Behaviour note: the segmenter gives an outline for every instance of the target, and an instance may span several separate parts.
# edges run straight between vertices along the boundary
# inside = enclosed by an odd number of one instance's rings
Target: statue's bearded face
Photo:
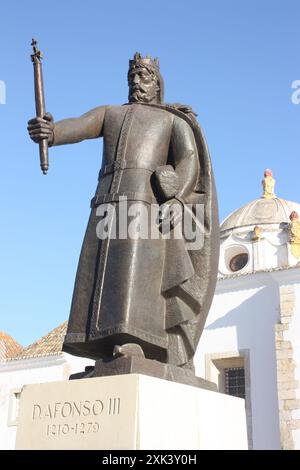
[[[139,68],[134,68],[130,70],[128,74],[129,96],[129,102],[144,102],[146,103],[157,102],[158,95],[160,88],[159,88],[157,76],[153,73],[150,73],[146,68],[143,67]]]

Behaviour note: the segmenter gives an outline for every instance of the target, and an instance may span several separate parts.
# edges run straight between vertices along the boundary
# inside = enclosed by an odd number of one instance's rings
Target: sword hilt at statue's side
[[[32,39],[33,54],[31,54],[31,58],[33,63],[34,69],[34,83],[35,95],[36,113],[37,117],[43,118],[45,114],[45,108],[44,89],[43,85],[42,62],[41,64],[42,55],[41,51],[37,47],[37,41],[34,39]],[[40,164],[43,174],[46,175],[49,167],[48,152],[48,139],[43,139],[39,144],[40,160]]]

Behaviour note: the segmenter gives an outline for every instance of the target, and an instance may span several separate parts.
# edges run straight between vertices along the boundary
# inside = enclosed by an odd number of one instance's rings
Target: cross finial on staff
[[[37,47],[37,40],[33,38],[32,39],[31,45],[33,48],[33,55],[32,53],[31,58],[33,62],[41,60],[43,56],[41,52]]]

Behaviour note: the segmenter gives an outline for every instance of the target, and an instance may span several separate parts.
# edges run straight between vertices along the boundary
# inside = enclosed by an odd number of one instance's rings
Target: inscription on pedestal
[[[34,403],[32,409],[32,420],[42,420],[45,424],[45,430],[47,437],[71,434],[86,434],[99,432],[101,425],[101,415],[105,414],[112,415],[119,415],[121,402],[120,398],[109,398],[105,403],[99,399],[93,401],[87,400],[76,402],[77,401],[69,402],[70,401],[49,403],[45,405]],[[69,421],[72,417],[72,423]],[[75,418],[79,419],[74,422]],[[87,417],[89,420],[85,421]]]
[[[109,401],[109,414],[119,414],[120,412],[120,398],[110,398]]]
[[[124,388],[118,389],[118,396],[113,395],[112,379],[116,381],[116,378],[109,378],[110,386],[106,378],[86,379],[74,381],[43,384],[26,386],[21,394],[20,421],[17,433],[17,449],[94,449],[105,449],[108,444],[115,441],[115,448],[124,448],[129,445],[134,446],[135,438],[136,406],[137,407],[135,381],[126,386],[127,380],[124,376]],[[128,422],[132,427],[132,434],[128,433]]]

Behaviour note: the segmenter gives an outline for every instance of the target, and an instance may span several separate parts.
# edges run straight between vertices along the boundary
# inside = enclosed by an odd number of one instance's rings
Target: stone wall
[[[293,430],[300,428],[300,419],[293,419],[293,411],[300,409],[300,399],[297,398],[297,391],[299,384],[295,377],[295,372],[296,364],[294,354],[292,341],[290,339],[290,332],[292,325],[293,316],[295,311],[295,293],[293,285],[280,286],[280,322],[275,325],[276,363],[277,361],[277,382],[280,428],[281,448],[285,450],[291,450],[295,448],[293,436]]]

